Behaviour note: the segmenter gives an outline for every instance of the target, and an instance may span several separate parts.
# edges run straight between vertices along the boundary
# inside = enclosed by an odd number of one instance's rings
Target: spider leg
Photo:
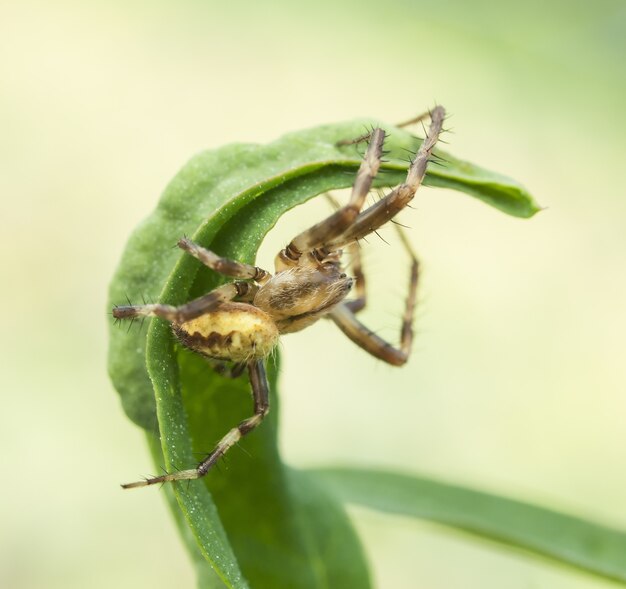
[[[182,249],[200,261],[206,266],[224,275],[236,278],[247,279],[252,279],[257,282],[261,282],[270,276],[268,272],[260,268],[222,257],[207,249],[185,237],[180,239],[177,243],[178,247]]]
[[[417,123],[425,120],[431,118],[431,111],[427,111],[422,113],[417,116],[405,121],[396,124],[395,126],[399,128],[403,128]]]
[[[365,200],[380,166],[385,133],[382,129],[378,128],[373,131],[368,148],[359,168],[348,204],[340,208],[324,220],[318,223],[296,236],[278,256],[284,267],[295,266],[303,253],[319,247],[341,235],[352,224],[359,214],[364,204]]]
[[[406,180],[382,199],[358,215],[353,223],[339,236],[328,240],[323,244],[326,249],[335,250],[347,244],[360,239],[372,233],[390,220],[410,202],[423,180],[430,157],[441,132],[446,110],[440,106],[436,106],[431,113],[431,125],[425,138],[408,170]]]
[[[355,279],[354,289],[356,294],[356,299],[345,301],[345,305],[355,314],[364,309],[367,303],[366,280],[362,267],[361,258],[361,247],[359,242],[352,242],[347,246],[347,250],[350,257],[350,267]],[[412,264],[417,265],[418,263],[417,257],[404,231],[400,225],[394,223],[393,226],[398,234],[403,246],[411,258]]]
[[[131,305],[117,306],[112,310],[113,318],[118,319],[123,319],[139,317],[158,317],[174,323],[182,323],[198,317],[223,303],[238,297],[243,297],[250,294],[257,287],[249,282],[238,281],[223,285],[200,297],[178,307],[162,304]]]
[[[242,375],[247,366],[245,363],[236,363],[217,360],[210,358],[205,358],[214,371],[221,376],[231,379],[235,379]]]
[[[407,361],[413,338],[413,330],[412,326],[415,308],[415,303],[417,290],[419,265],[417,259],[413,258],[410,275],[409,289],[401,329],[400,346],[396,348],[370,330],[356,318],[355,313],[345,302],[331,311],[330,317],[349,339],[373,356],[395,366],[401,366]]]
[[[260,424],[269,411],[269,388],[263,360],[255,360],[247,363],[252,391],[254,406],[254,415],[244,420],[226,434],[218,443],[214,450],[193,469],[178,471],[136,482],[122,485],[123,489],[141,487],[173,481],[197,479],[204,476],[231,447]]]
[[[362,270],[361,255],[361,248],[359,243],[355,242],[347,245],[347,252],[350,259],[349,266],[355,278],[354,288],[357,298],[344,303],[355,313],[363,309],[366,305],[366,283],[365,276]],[[340,205],[333,195],[325,192],[324,196],[335,210],[339,209]]]
[[[355,242],[348,245],[348,254],[350,258],[350,269],[355,278],[354,291],[356,294],[356,299],[351,300],[344,303],[354,314],[365,308],[367,302],[366,283],[365,275],[362,269],[360,245]]]
[[[353,242],[347,245],[347,250],[350,260],[349,266],[355,278],[354,290],[356,294],[356,299],[345,301],[345,305],[355,314],[364,309],[367,303],[366,280],[362,267],[361,248],[359,242]],[[403,246],[409,255],[413,263],[417,263],[417,257],[401,225],[394,223],[393,225],[398,235]],[[340,205],[334,197],[329,192],[324,195],[334,209],[338,209]],[[419,117],[414,120],[406,122],[405,124],[410,124],[421,118]],[[420,116],[424,118],[428,113]]]
[[[371,132],[367,132],[355,138],[351,139],[347,139],[341,140],[336,143],[337,146],[347,146],[361,143],[365,141],[369,141],[371,136]],[[431,117],[431,111],[427,111],[417,116],[410,119],[394,125],[395,127],[402,128],[415,124]]]

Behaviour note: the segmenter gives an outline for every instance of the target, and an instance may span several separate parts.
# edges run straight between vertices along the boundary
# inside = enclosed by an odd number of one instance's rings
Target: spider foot
[[[139,488],[149,486],[156,484],[162,484],[168,482],[172,482],[180,480],[191,480],[199,478],[202,474],[197,469],[181,470],[174,473],[170,473],[154,477],[147,478],[143,480],[121,485],[123,489]]]

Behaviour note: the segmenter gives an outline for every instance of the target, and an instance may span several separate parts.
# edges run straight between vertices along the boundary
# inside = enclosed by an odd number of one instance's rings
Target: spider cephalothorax
[[[267,313],[276,324],[281,334],[296,332],[310,325],[332,309],[344,299],[352,288],[353,279],[342,272],[338,266],[333,264],[319,264],[315,266],[299,266],[279,271],[260,288],[253,300],[253,304]]]
[[[268,388],[264,360],[276,346],[280,335],[300,331],[326,315],[354,342],[372,355],[393,365],[401,365],[406,362],[413,338],[412,326],[418,278],[418,262],[405,238],[401,238],[412,259],[408,294],[402,325],[399,347],[394,347],[365,327],[355,316],[365,305],[364,278],[360,266],[357,242],[389,221],[409,203],[421,183],[430,157],[442,128],[445,111],[440,105],[428,113],[431,123],[428,133],[409,168],[405,182],[367,209],[362,209],[380,165],[386,134],[378,127],[357,141],[370,140],[355,181],[349,202],[325,219],[296,236],[276,257],[274,275],[260,268],[221,257],[186,238],[179,240],[178,246],[213,270],[239,280],[222,285],[207,294],[179,307],[157,304],[119,306],[112,310],[116,319],[152,316],[168,320],[177,339],[186,347],[211,359],[232,361],[248,368],[254,403],[254,415],[231,429],[215,448],[196,468],[163,475],[122,486],[128,488],[170,481],[199,478],[204,475],[231,446],[260,423],[269,410]],[[341,268],[342,251],[347,248],[351,253],[353,278],[346,275]],[[354,283],[357,299],[345,300]]]

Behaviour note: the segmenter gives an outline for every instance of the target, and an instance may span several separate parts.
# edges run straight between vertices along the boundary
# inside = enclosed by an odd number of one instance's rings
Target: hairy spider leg
[[[345,206],[341,207],[330,216],[296,236],[279,255],[282,261],[288,266],[296,265],[303,252],[307,252],[324,245],[331,240],[340,235],[352,224],[359,214],[364,204],[380,165],[385,135],[384,130],[378,128],[373,131],[368,148],[359,168],[349,201]]]
[[[355,280],[354,290],[356,294],[356,298],[342,303],[347,307],[355,314],[364,309],[367,303],[366,278],[362,268],[361,247],[359,242],[353,242],[345,246],[350,260],[349,265],[351,272],[354,276]],[[413,264],[417,264],[418,260],[412,246],[401,225],[397,223],[392,223],[395,229],[403,246],[409,255]],[[329,193],[325,193],[324,195],[334,209],[338,209],[340,205],[333,195]],[[410,121],[404,124],[409,124],[421,119],[418,117],[414,120]],[[425,115],[421,115],[422,118],[429,114]]]
[[[331,311],[329,316],[347,337],[360,347],[373,356],[395,366],[401,366],[408,360],[413,338],[413,321],[419,274],[419,265],[417,259],[413,258],[411,266],[409,289],[402,321],[400,342],[400,346],[396,348],[369,329],[357,319],[354,311],[350,308],[348,303],[341,304]]]
[[[354,287],[356,298],[346,302],[342,303],[347,306],[353,313],[357,313],[365,308],[367,303],[366,280],[362,267],[362,263],[360,247],[359,243],[352,243],[347,246],[347,252],[350,259],[350,269],[355,278]]]
[[[442,130],[443,121],[445,117],[445,109],[440,106],[436,106],[431,113],[431,123],[427,134],[408,170],[405,182],[397,187],[379,201],[359,214],[351,225],[340,235],[323,244],[326,249],[336,250],[352,242],[363,238],[372,233],[389,221],[411,201],[423,180],[430,157]]]
[[[402,128],[413,125],[419,122],[432,118],[432,111],[428,110],[412,118],[396,124],[395,127]]]
[[[236,297],[243,297],[248,295],[258,287],[248,282],[239,281],[223,285],[200,297],[178,307],[164,304],[128,305],[114,307],[112,311],[113,317],[117,319],[123,319],[139,317],[158,317],[177,324],[192,320],[202,315],[224,303],[232,300]]]
[[[355,314],[366,306],[366,280],[362,268],[361,249],[359,244],[355,242],[348,245],[346,249],[349,257],[349,267],[355,279],[354,286],[354,291],[356,295],[356,299],[344,302]],[[331,193],[325,193],[324,195],[332,207],[336,210],[340,209],[340,204]]]
[[[355,280],[354,290],[356,294],[356,298],[352,300],[346,301],[342,304],[347,307],[355,314],[364,309],[367,303],[366,277],[362,267],[361,248],[359,242],[352,242],[346,247],[350,260],[350,268]],[[394,223],[394,227],[400,238],[401,243],[409,255],[411,259],[412,266],[418,264],[418,259],[405,233],[400,225]]]
[[[396,348],[370,330],[356,318],[355,313],[365,305],[365,299],[342,303],[330,313],[330,317],[341,330],[356,344],[372,355],[390,364],[400,366],[407,362],[413,338],[413,321],[419,274],[419,263],[411,246],[400,226],[394,225],[404,246],[411,258],[411,265],[409,287],[401,329],[400,346]],[[352,245],[360,239],[368,235],[390,220],[409,203],[422,182],[430,156],[440,134],[445,114],[443,107],[438,106],[431,112],[431,123],[428,133],[408,171],[406,181],[388,195],[361,213],[353,224],[344,233],[329,244],[325,244],[325,248],[334,250],[345,245]],[[351,308],[350,303],[357,309]]]
[[[243,279],[251,279],[257,282],[261,283],[271,276],[270,273],[261,268],[222,257],[207,249],[185,237],[180,239],[177,243],[178,247],[182,249],[200,261],[206,266],[226,276]]]
[[[269,388],[263,360],[255,360],[247,363],[252,392],[254,407],[254,414],[241,422],[233,428],[219,441],[214,450],[193,469],[185,470],[149,478],[145,480],[122,485],[124,489],[141,487],[173,481],[197,479],[203,477],[231,447],[260,424],[269,411]]]

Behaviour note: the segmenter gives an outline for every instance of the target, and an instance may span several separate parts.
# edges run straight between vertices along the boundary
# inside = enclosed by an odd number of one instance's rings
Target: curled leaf
[[[361,158],[358,145],[337,146],[339,140],[359,136],[373,121],[355,121],[293,133],[267,145],[232,145],[198,154],[173,178],[152,214],[133,232],[110,287],[109,306],[146,296],[168,304],[181,304],[217,286],[221,278],[172,246],[184,235],[224,256],[251,263],[263,238],[285,211],[321,193],[351,186]],[[369,587],[366,559],[341,506],[305,473],[294,473],[282,464],[276,445],[277,423],[276,368],[272,365],[270,372],[272,390],[270,418],[243,443],[247,454],[234,448],[228,455],[228,467],[201,480],[173,485],[176,502],[208,565],[227,587],[317,588],[322,587]],[[168,470],[192,467],[232,425],[251,414],[247,379],[229,380],[212,372],[204,361],[176,345],[167,323],[153,319],[147,331],[110,329],[109,372],[128,417],[150,433],[159,430],[162,454],[157,461]],[[430,166],[425,184],[461,190],[513,215],[528,218],[539,208],[519,184],[439,151],[441,166]],[[408,165],[408,154],[416,151],[421,141],[404,130],[382,125],[390,134],[385,146],[389,153],[376,183],[377,187],[393,186],[403,181]],[[203,572],[202,579],[216,578]]]

